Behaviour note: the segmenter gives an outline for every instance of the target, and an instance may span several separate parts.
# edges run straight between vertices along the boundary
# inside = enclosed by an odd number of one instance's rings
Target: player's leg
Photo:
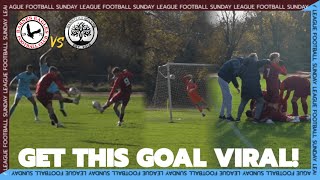
[[[125,113],[125,109],[127,104],[123,103],[122,102],[121,106],[119,119],[118,126],[121,126],[124,121],[123,120]]]
[[[62,99],[59,100],[60,111],[63,115],[64,116],[66,117],[67,115],[66,111],[64,109],[64,103]],[[56,91],[58,92],[56,92],[54,93],[60,96],[62,96],[60,91]]]
[[[307,97],[301,97],[301,100],[302,106],[305,116],[308,116],[308,110]]]
[[[263,109],[264,104],[265,102],[263,97],[260,97],[256,99],[256,107],[254,119],[255,122],[259,122],[259,120],[261,116]]]
[[[130,96],[132,95],[128,94],[124,94],[122,100],[121,106],[119,119],[118,126],[122,126],[120,125],[124,122],[123,118],[124,118],[126,106],[127,106],[130,100]]]
[[[57,100],[62,102],[65,103],[71,103],[78,104],[75,99],[67,98],[63,97],[61,94],[61,93],[57,94],[54,94],[53,96],[53,100]]]
[[[237,117],[235,121],[238,122],[240,121],[241,117],[242,114],[245,108],[245,107],[249,101],[250,99],[245,98],[241,98],[241,102],[238,108],[238,112]]]
[[[20,93],[17,92],[15,96],[13,105],[10,107],[10,111],[9,116],[10,118],[11,116],[15,110],[15,109],[19,102],[22,96],[21,97]]]
[[[52,106],[52,101],[46,105],[47,110],[49,115],[49,117],[51,120],[51,124],[54,125],[59,128],[59,127],[63,127],[64,126],[60,123],[59,122],[57,117],[54,112],[54,110]]]
[[[109,98],[111,99],[105,103],[102,107],[100,111],[102,113],[109,107],[113,104],[113,103],[118,102],[120,101],[122,96],[124,96],[119,92],[115,94],[114,93],[113,97]]]
[[[199,104],[201,103],[197,103],[196,105],[195,103],[195,106],[199,111],[201,113],[204,118],[206,115],[203,111],[203,109],[201,105]]]
[[[228,96],[227,98],[228,94],[227,96],[228,91],[230,92],[229,86],[227,82],[225,82],[222,78],[218,77],[218,81],[222,94],[222,102],[220,112],[219,118],[224,119],[225,119],[225,110],[227,107],[227,102],[228,100],[227,101]]]
[[[33,96],[31,94],[31,97],[28,97],[28,100],[32,103],[33,107],[33,109],[35,117],[35,121],[39,121],[38,114],[38,108],[35,100]]]
[[[294,116],[298,116],[298,106],[297,101],[299,98],[300,97],[293,96],[291,100],[292,107],[293,111],[292,115]]]
[[[114,111],[116,114],[119,119],[120,117],[120,110],[119,112],[118,108],[121,103],[119,102],[115,102],[113,107]]]

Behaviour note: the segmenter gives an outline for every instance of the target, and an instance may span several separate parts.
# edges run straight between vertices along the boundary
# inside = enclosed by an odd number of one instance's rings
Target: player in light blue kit
[[[36,103],[29,86],[33,80],[36,82],[38,81],[38,77],[33,73],[33,66],[31,65],[27,65],[26,70],[26,71],[19,74],[12,79],[9,85],[10,87],[14,81],[17,80],[18,80],[18,82],[15,97],[14,102],[10,109],[10,118],[13,113],[16,107],[23,96],[25,96],[33,105],[34,113],[35,117],[35,121],[39,121],[38,114],[38,109]]]
[[[44,54],[40,56],[39,62],[40,70],[40,77],[48,73],[50,67],[47,61],[47,55],[52,49],[51,47],[49,50],[44,53]],[[60,91],[56,83],[53,82],[50,86],[48,90],[48,92],[53,93],[51,94],[56,94],[61,95]],[[64,105],[63,101],[59,101],[60,107],[60,111],[66,118],[67,114],[64,109]]]

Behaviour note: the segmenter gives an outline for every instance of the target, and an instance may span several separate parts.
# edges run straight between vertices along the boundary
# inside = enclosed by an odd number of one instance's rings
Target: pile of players
[[[50,49],[42,55],[39,60],[40,72],[40,80],[33,72],[33,66],[27,64],[26,71],[21,73],[16,76],[10,81],[10,87],[15,80],[19,81],[18,82],[14,102],[10,109],[10,117],[11,117],[17,106],[22,97],[24,96],[32,103],[36,122],[40,121],[39,120],[38,113],[38,108],[35,100],[30,89],[30,85],[32,81],[36,81],[36,92],[35,90],[36,97],[41,104],[47,109],[49,116],[52,125],[58,127],[64,127],[59,121],[54,111],[52,104],[52,100],[58,100],[60,105],[60,110],[63,115],[66,116],[68,115],[64,109],[64,103],[70,103],[79,104],[80,99],[81,95],[79,94],[73,98],[66,98],[61,95],[60,90],[66,93],[69,97],[71,96],[67,88],[63,84],[61,79],[61,75],[57,68],[53,66],[49,66],[47,61],[48,57],[48,53],[53,49]],[[115,76],[111,79],[114,81],[112,89],[109,97],[105,105],[97,109],[102,113],[106,109],[114,103],[114,110],[119,119],[118,125],[119,127],[123,123],[124,113],[126,107],[130,99],[131,91],[131,83],[133,75],[128,70],[121,71],[118,67],[112,68],[112,74]],[[119,112],[118,107],[121,103],[121,109]],[[120,90],[117,92],[118,88]]]
[[[285,67],[284,62],[280,60],[280,54],[276,52],[270,54],[269,59],[259,60],[256,53],[251,53],[247,58],[238,58],[230,60],[224,63],[220,69],[218,75],[218,80],[222,93],[223,99],[219,118],[231,121],[240,122],[241,116],[248,102],[251,100],[250,109],[246,113],[247,117],[253,119],[253,123],[260,123],[264,122],[269,123],[273,123],[273,121],[292,122],[309,121],[307,98],[310,94],[310,81],[307,79],[310,78],[310,73],[300,71],[295,74],[287,78],[281,82],[278,74],[287,75],[287,71]],[[237,118],[235,120],[232,116],[232,96],[230,92],[229,85],[230,81],[241,95],[241,102],[238,108]],[[262,91],[260,83],[260,68],[263,68],[263,77],[266,82],[266,92]],[[293,111],[290,115],[287,112],[287,102],[292,91],[294,92],[291,102]],[[303,116],[299,116],[298,111],[298,106],[297,102],[300,98],[304,114]],[[242,83],[240,92],[237,76],[241,78]],[[286,90],[286,96],[283,95]]]

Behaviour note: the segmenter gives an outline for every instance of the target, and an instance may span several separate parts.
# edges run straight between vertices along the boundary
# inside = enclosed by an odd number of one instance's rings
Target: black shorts
[[[43,94],[37,94],[36,96],[39,102],[45,107],[47,107],[48,104],[52,104],[52,101],[54,94],[49,93],[45,93]]]

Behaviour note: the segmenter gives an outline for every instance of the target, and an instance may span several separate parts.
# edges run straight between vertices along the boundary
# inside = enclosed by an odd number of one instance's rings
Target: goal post
[[[186,86],[182,78],[186,75],[191,74],[196,83],[197,83],[200,96],[206,100],[208,96],[207,93],[207,79],[209,74],[214,74],[217,70],[217,66],[213,64],[206,64],[184,63],[167,63],[158,67],[158,70],[155,89],[154,94],[152,101],[153,107],[160,110],[167,109],[169,116],[169,121],[172,122],[174,121],[174,110],[178,110],[193,109],[194,106],[188,97],[186,90]]]

